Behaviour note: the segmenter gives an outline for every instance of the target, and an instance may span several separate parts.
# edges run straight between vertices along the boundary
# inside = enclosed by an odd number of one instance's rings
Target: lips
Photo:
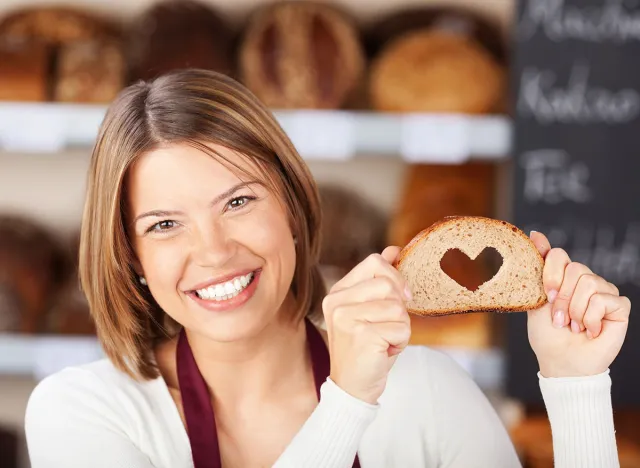
[[[220,312],[229,311],[238,308],[250,299],[255,293],[262,270],[259,269],[244,275],[239,276],[247,278],[244,286],[240,282],[240,288],[228,294],[226,288],[221,291],[219,287],[227,288],[221,284],[238,281],[241,281],[238,276],[231,276],[228,281],[223,283],[217,282],[218,283],[208,282],[206,287],[190,291],[187,294],[194,302],[203,308],[211,312]]]

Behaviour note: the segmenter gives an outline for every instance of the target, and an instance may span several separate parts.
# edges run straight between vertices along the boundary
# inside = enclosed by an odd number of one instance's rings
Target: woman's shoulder
[[[165,398],[163,394],[163,386],[160,378],[146,381],[137,380],[118,369],[106,358],[83,365],[68,367],[44,378],[37,384],[29,398],[25,418],[27,429],[44,425],[46,420],[53,418],[78,418],[88,422],[94,416],[117,425],[125,423],[146,407],[155,406],[158,399]]]

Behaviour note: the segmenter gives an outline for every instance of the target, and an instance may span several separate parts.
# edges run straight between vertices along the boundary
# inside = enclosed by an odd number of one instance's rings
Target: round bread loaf
[[[0,101],[45,101],[47,97],[47,75],[49,51],[45,44],[11,43],[0,39]]]
[[[234,33],[232,29],[220,15],[209,6],[192,0],[184,1],[169,0],[156,3],[141,15],[131,28],[132,32],[129,39],[130,61],[134,80],[142,79],[147,80],[176,69],[197,68],[212,70],[232,76],[235,75],[234,46]]]
[[[419,30],[410,32],[392,41],[373,62],[370,80],[370,98],[373,106],[378,110],[392,112],[435,112],[477,114],[488,113],[498,106],[505,91],[505,70],[483,47],[471,39],[458,35],[444,32],[427,30]]]
[[[421,30],[442,31],[471,39],[483,47],[501,64],[506,63],[508,54],[505,40],[498,24],[492,18],[477,11],[457,6],[436,6],[408,7],[385,16],[368,27],[365,34],[365,42],[368,55],[372,57],[376,56],[393,40],[412,31]]]
[[[100,19],[89,13],[76,9],[64,7],[42,7],[29,7],[13,11],[0,21],[0,35],[13,41],[35,41],[58,45],[67,43],[108,37],[112,38],[120,36],[118,28],[110,22]]]
[[[68,271],[68,265],[63,250],[48,230],[29,219],[15,215],[0,216],[0,302],[7,307],[0,307],[0,322],[10,329],[3,330],[27,333],[35,333],[42,330],[46,313],[59,286]]]
[[[12,47],[23,46],[29,49],[43,49],[41,53],[43,64],[39,66],[43,69],[35,75],[45,100],[85,103],[104,103],[112,101],[124,85],[127,72],[124,56],[120,29],[112,22],[83,11],[60,7],[30,7],[12,12],[0,22],[0,43],[7,44]],[[13,73],[21,76],[29,74],[25,64],[16,63],[16,68],[6,73],[9,77]],[[17,85],[13,85],[17,90],[11,94],[18,96]],[[8,78],[0,77],[2,81]]]
[[[322,239],[320,263],[326,266],[336,267],[344,272],[354,267],[372,253],[379,253],[384,249],[387,224],[386,219],[380,210],[352,190],[334,185],[322,184],[319,187],[322,211]]]
[[[364,52],[356,26],[344,12],[326,4],[304,1],[287,1],[272,4],[259,10],[251,19],[246,29],[240,52],[240,79],[268,106],[274,108],[323,108],[327,109],[343,107],[354,94],[365,67]]]
[[[45,333],[68,335],[95,335],[96,331],[94,322],[90,314],[90,308],[86,297],[80,286],[78,271],[79,251],[80,233],[76,232],[72,237],[68,245],[68,256],[70,271],[55,298],[53,304],[46,317],[45,328]]]

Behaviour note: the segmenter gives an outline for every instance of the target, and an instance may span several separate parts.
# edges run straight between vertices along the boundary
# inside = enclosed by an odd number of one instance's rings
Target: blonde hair
[[[258,168],[268,187],[276,193],[288,212],[296,245],[297,262],[291,287],[297,304],[296,319],[320,311],[325,289],[318,265],[320,242],[321,209],[317,187],[308,168],[269,110],[243,86],[227,76],[211,71],[188,69],[164,75],[151,82],[139,82],[123,90],[109,108],[100,129],[92,155],[88,176],[80,243],[79,271],[82,288],[87,297],[100,341],[107,356],[116,367],[135,378],[156,378],[159,374],[153,355],[153,348],[158,341],[174,334],[179,328],[158,305],[148,291],[139,284],[135,270],[135,255],[127,235],[125,180],[128,169],[143,154],[163,144],[174,143],[189,144],[211,154],[207,143],[221,145],[247,157]]]

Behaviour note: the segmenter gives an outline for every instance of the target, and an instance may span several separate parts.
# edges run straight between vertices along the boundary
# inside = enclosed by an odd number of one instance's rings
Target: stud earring
[[[145,278],[146,277],[141,276],[139,278],[139,282],[144,286],[148,285],[147,284],[147,282]]]

